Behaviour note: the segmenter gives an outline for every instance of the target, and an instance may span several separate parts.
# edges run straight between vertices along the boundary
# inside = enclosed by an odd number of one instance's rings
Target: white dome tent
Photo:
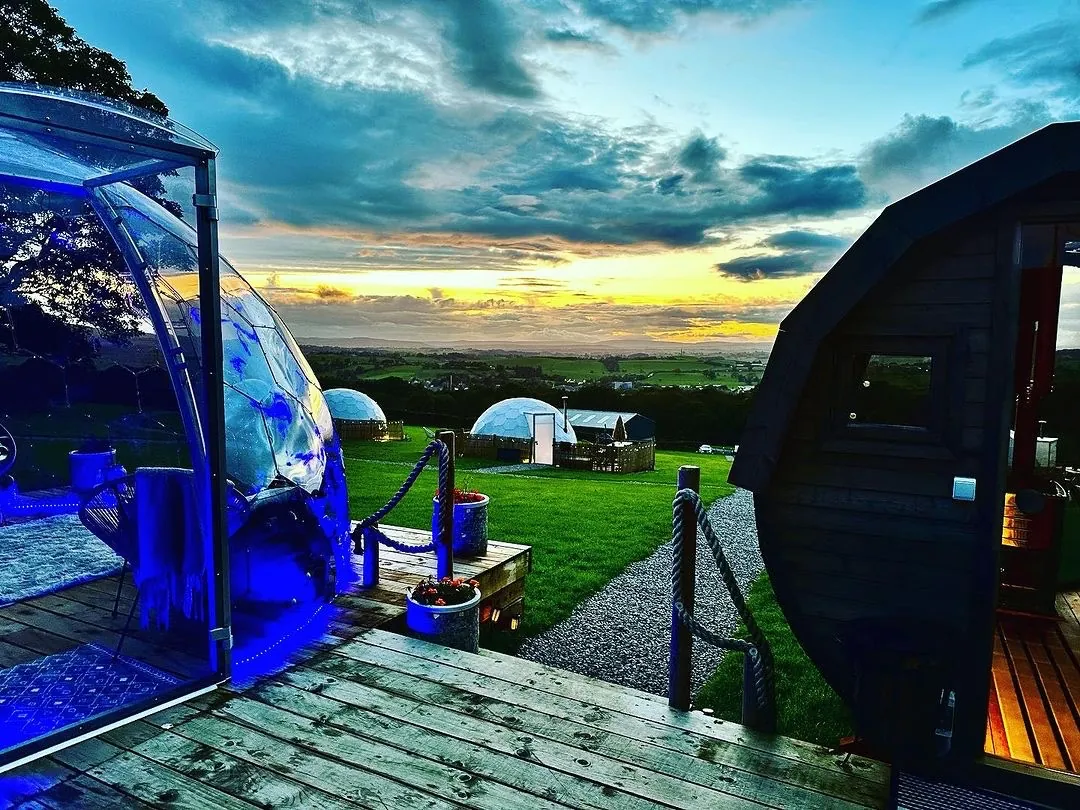
[[[477,418],[470,432],[471,437],[485,436],[524,440],[531,443],[531,458],[535,463],[554,464],[554,444],[562,442],[577,444],[577,438],[573,428],[565,421],[564,416],[557,408],[537,399],[522,397],[516,397],[503,400],[489,407]]]
[[[379,404],[371,397],[355,389],[343,388],[334,388],[324,392],[329,410],[338,434],[344,440],[366,440],[385,441],[406,439],[403,423],[389,421]]]
[[[339,420],[388,422],[385,414],[377,402],[369,396],[355,389],[343,388],[336,388],[325,391],[324,395],[333,418]]]

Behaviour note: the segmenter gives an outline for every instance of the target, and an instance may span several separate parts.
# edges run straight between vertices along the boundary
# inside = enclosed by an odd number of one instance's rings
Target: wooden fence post
[[[453,544],[453,527],[455,472],[455,433],[451,431],[440,431],[436,437],[446,445],[449,458],[447,480],[439,482],[440,488],[440,499],[439,530],[435,545],[437,578],[454,577]]]
[[[379,572],[380,542],[373,534],[362,534],[363,543],[362,586],[366,588],[374,587],[379,584]],[[378,523],[373,527],[378,529]]]
[[[692,632],[682,621],[673,604],[671,624],[671,637],[669,657],[669,706],[685,711],[689,710],[691,702],[691,674]],[[697,551],[697,523],[694,507],[684,502],[681,506],[683,525],[682,536],[674,539],[673,554],[682,553],[682,565],[681,578],[678,585],[682,602],[688,612],[692,612],[694,608],[695,570]],[[691,489],[697,493],[700,489],[700,467],[685,465],[679,468],[677,490]]]

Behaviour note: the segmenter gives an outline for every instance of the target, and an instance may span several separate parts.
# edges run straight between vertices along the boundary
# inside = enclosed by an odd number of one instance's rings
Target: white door
[[[544,414],[533,414],[533,436],[534,442],[533,461],[538,464],[554,465],[555,417],[554,412]]]

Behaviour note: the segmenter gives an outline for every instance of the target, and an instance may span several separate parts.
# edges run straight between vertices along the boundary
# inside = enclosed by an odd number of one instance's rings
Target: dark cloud
[[[950,16],[975,4],[982,0],[932,0],[922,7],[916,17],[916,23],[929,23]]]
[[[772,235],[761,241],[761,245],[776,249],[802,251],[840,249],[850,243],[848,239],[832,234],[800,230],[791,230]]]
[[[1000,122],[981,125],[963,124],[948,116],[906,115],[895,129],[867,145],[861,157],[860,170],[864,179],[893,197],[909,193],[924,184],[938,179],[1014,141],[1051,121],[1052,117],[1044,104],[1015,102],[1006,107],[995,104],[992,96],[983,94],[983,98],[989,106],[984,111],[999,118]]]
[[[805,160],[787,156],[762,156],[746,161],[738,170],[739,176],[758,190],[758,195],[750,203],[750,208],[760,216],[780,214],[793,215],[825,215],[861,207],[867,200],[866,190],[853,164],[816,166]]]
[[[538,85],[522,65],[518,53],[521,35],[498,0],[429,0],[428,6],[449,16],[449,39],[455,48],[462,75],[470,86],[500,95],[518,98],[533,98],[539,95]]]
[[[965,67],[992,65],[1003,72],[1013,81],[1021,85],[1040,86],[1073,103],[1080,102],[1080,52],[1076,47],[1080,32],[1080,21],[1074,17],[1041,25],[1011,37],[995,39],[972,54],[964,62]]]
[[[680,17],[701,14],[712,14],[729,17],[742,21],[750,21],[764,17],[786,8],[802,4],[805,0],[581,0],[578,5],[581,13],[627,31],[643,33],[656,33],[665,31],[673,26]]]
[[[552,43],[563,45],[575,45],[579,46],[607,48],[607,45],[597,32],[589,31],[584,31],[567,27],[548,28],[544,33],[544,39]]]
[[[690,138],[680,150],[677,156],[677,162],[680,167],[688,171],[692,180],[698,183],[715,181],[720,163],[726,159],[727,153],[725,149],[720,146],[716,138],[708,138],[698,132]]]
[[[752,247],[757,248],[767,248],[780,253],[758,253],[717,264],[715,269],[723,276],[745,281],[798,276],[824,271],[851,241],[832,234],[801,230],[791,230],[769,236]]]

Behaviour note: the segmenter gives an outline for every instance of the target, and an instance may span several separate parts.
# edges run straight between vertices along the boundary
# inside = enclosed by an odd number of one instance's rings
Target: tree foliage
[[[12,313],[8,321],[39,324],[42,317],[51,323],[50,329],[73,333],[69,339],[59,341],[47,337],[50,328],[23,329],[18,348],[49,355],[60,346],[90,349],[97,338],[120,340],[136,331],[145,308],[132,286],[114,243],[84,200],[33,188],[0,185],[0,305]],[[125,63],[84,41],[45,0],[0,0],[0,82],[31,82],[100,94],[165,116],[169,111],[155,94],[135,88]],[[165,191],[159,179],[153,176],[135,185],[157,199]],[[32,308],[36,312],[19,314],[18,308]]]
[[[109,53],[86,43],[46,0],[0,0],[0,82],[32,82],[100,94],[116,100],[124,101],[161,115],[168,115],[168,109],[162,100],[147,90],[135,90],[126,64]]]

